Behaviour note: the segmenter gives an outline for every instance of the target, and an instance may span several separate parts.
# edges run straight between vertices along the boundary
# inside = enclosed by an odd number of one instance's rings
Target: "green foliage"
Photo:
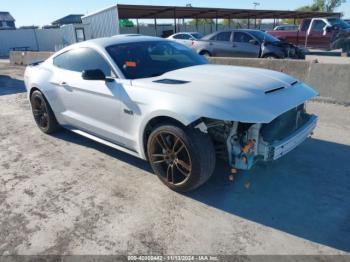
[[[134,25],[134,24],[131,20],[127,19],[120,19],[119,23],[120,25],[120,27],[133,27]]]
[[[334,12],[336,8],[340,7],[342,4],[346,2],[346,0],[314,0],[313,4],[301,7],[295,10],[300,11],[314,11],[314,12],[318,11],[327,12]],[[283,23],[289,24],[293,24],[294,23],[294,19],[285,19],[284,18]],[[300,20],[298,19],[296,24],[300,24]]]

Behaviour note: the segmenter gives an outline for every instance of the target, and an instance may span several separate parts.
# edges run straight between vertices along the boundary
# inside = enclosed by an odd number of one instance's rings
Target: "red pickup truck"
[[[339,18],[323,18],[303,19],[299,27],[299,30],[283,31],[269,31],[268,33],[282,40],[293,44],[299,46],[307,47],[308,48],[327,49],[327,50],[331,49],[334,35],[334,32],[340,30],[350,30],[350,24]]]

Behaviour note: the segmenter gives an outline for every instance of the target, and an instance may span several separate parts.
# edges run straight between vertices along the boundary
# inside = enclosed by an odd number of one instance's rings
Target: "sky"
[[[31,25],[38,25],[40,26],[50,24],[54,21],[69,14],[87,14],[99,10],[117,3],[124,4],[166,5],[171,5],[184,6],[189,3],[196,7],[212,7],[235,8],[253,8],[253,2],[258,2],[261,4],[256,9],[268,9],[289,10],[293,10],[301,6],[307,5],[313,2],[312,0],[256,0],[245,1],[241,0],[223,0],[219,1],[199,0],[178,0],[174,1],[164,0],[121,0],[117,1],[113,0],[54,0],[0,0],[0,11],[8,11],[13,15],[16,20],[16,26]],[[343,4],[337,11],[343,12],[347,18],[350,18],[350,0],[347,0],[347,3]]]

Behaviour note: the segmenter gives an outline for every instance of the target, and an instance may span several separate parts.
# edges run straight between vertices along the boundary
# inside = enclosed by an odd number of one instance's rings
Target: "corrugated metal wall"
[[[90,30],[91,38],[94,38],[107,37],[119,34],[119,24],[117,7],[115,6],[102,11],[82,18],[83,23],[88,25]]]
[[[55,51],[55,45],[62,43],[62,37],[59,29],[19,29],[17,30],[0,30],[0,56],[5,57],[9,55],[9,51],[14,48],[27,48],[33,51]]]

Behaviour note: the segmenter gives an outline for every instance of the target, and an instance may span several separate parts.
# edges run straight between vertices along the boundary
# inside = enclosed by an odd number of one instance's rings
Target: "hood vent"
[[[156,83],[169,84],[185,84],[190,82],[191,81],[187,81],[172,79],[162,79],[158,80],[152,81]]]
[[[278,88],[273,89],[266,91],[265,90],[265,94],[269,94],[283,89],[286,87],[280,87]]]

